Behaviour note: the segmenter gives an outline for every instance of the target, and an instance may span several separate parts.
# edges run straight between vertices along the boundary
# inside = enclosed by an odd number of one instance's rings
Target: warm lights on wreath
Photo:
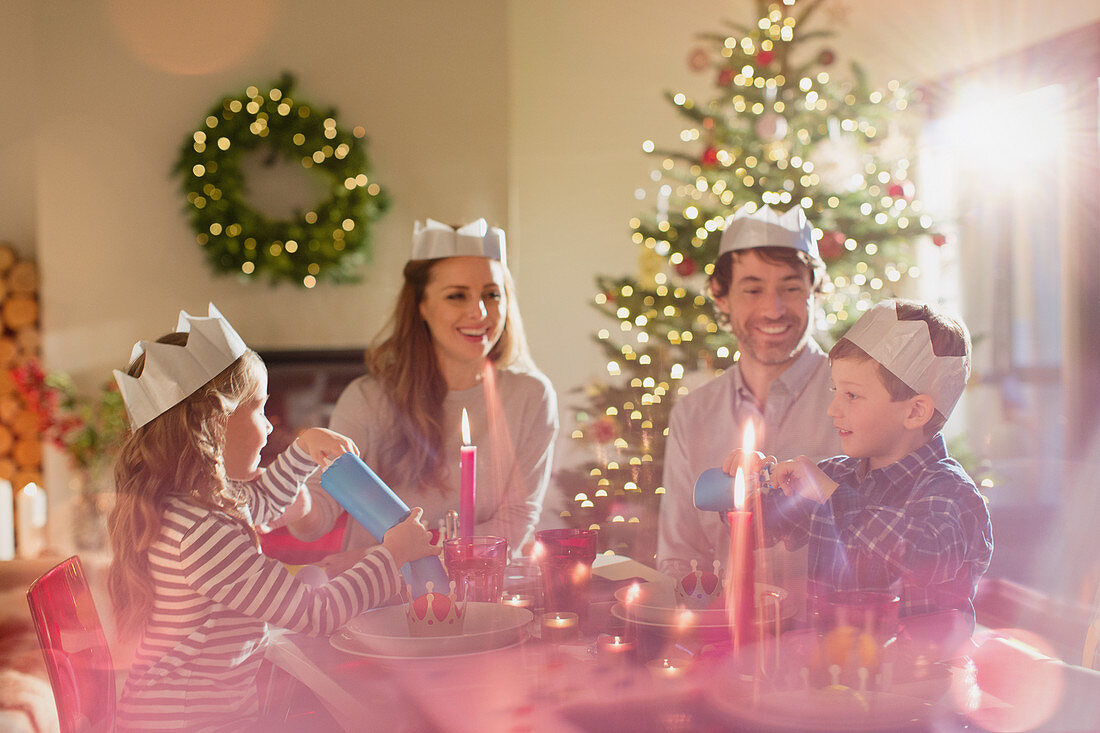
[[[359,268],[370,254],[371,225],[389,206],[384,189],[372,178],[362,127],[348,131],[337,125],[335,109],[321,110],[303,102],[293,94],[293,78],[286,74],[269,90],[250,85],[240,96],[224,98],[207,113],[202,124],[184,142],[174,171],[180,176],[190,222],[212,268],[219,273],[235,273],[247,279],[265,277],[273,283],[289,281],[311,289],[320,281],[353,282],[360,278]],[[247,203],[242,160],[258,150],[299,164],[320,177],[328,194],[322,201],[305,205],[288,219],[271,218]]]

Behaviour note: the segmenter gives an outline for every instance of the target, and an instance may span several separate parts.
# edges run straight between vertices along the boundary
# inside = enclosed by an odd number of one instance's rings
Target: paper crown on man
[[[750,212],[744,205],[728,218],[720,240],[719,255],[729,252],[760,247],[784,247],[804,252],[816,261],[821,261],[813,230],[801,207],[797,206],[784,213],[780,213],[765,205]]]
[[[842,337],[853,343],[917,393],[930,396],[936,409],[945,417],[949,416],[964,389],[970,373],[969,359],[964,356],[938,356],[934,354],[928,322],[921,320],[900,320],[897,314],[897,301],[887,300],[878,303],[869,309]]]
[[[497,260],[507,267],[505,232],[497,227],[490,227],[484,217],[456,229],[450,226],[429,218],[425,223],[416,222],[412,239],[412,260],[423,260],[462,256],[484,257]]]
[[[181,346],[156,342],[140,341],[133,347],[130,364],[143,353],[146,359],[140,376],[136,378],[116,369],[114,373],[128,414],[132,431],[136,430],[181,402],[228,367],[247,350],[246,344],[213,304],[208,303],[208,317],[193,317],[185,311],[180,311],[176,332],[189,334],[186,344]]]

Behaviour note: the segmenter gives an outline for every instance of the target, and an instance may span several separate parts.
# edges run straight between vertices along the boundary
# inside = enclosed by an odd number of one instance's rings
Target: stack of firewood
[[[42,448],[38,414],[25,408],[8,370],[30,360],[39,358],[40,340],[38,291],[38,271],[34,260],[21,257],[9,243],[0,242],[0,479],[9,480],[17,491],[29,481],[41,485]]]

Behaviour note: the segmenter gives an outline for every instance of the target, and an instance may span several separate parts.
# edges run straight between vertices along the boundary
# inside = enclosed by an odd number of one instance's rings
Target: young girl
[[[262,362],[211,304],[208,319],[181,314],[178,330],[155,343],[139,342],[127,374],[116,373],[133,430],[116,463],[117,501],[108,522],[114,558],[109,573],[109,589],[121,633],[139,635],[137,649],[118,707],[119,730],[243,730],[259,721],[257,677],[269,624],[311,634],[329,634],[363,610],[377,605],[398,593],[400,565],[439,551],[419,521],[420,508],[385,534],[383,543],[321,588],[298,581],[281,564],[260,554],[253,525],[277,518],[294,499],[303,480],[319,466],[357,446],[340,434],[317,428],[307,430],[266,469],[259,469],[259,455],[272,428],[264,415],[268,379]]]

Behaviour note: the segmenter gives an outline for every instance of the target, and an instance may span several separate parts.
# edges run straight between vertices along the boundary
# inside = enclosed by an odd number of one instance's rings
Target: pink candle
[[[475,513],[477,447],[471,444],[469,421],[467,411],[463,407],[462,414],[462,429],[463,445],[460,449],[460,491],[459,514],[459,538],[468,539],[474,535]]]
[[[738,510],[728,512],[730,531],[729,559],[726,582],[726,605],[733,647],[736,654],[749,641],[755,617],[754,598],[754,565],[752,527],[752,511],[743,510],[745,503],[745,482],[743,470],[739,467],[736,473],[734,485],[734,505]]]

